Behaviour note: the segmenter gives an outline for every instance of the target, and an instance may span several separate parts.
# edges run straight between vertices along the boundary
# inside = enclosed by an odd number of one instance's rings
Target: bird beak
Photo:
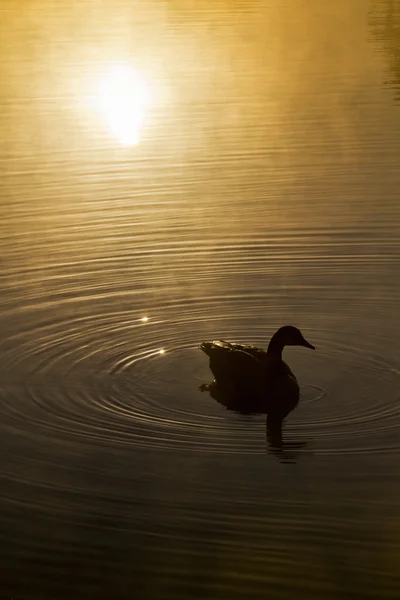
[[[302,344],[301,345],[307,348],[315,350],[315,346],[314,346],[308,342],[308,341],[303,338]]]

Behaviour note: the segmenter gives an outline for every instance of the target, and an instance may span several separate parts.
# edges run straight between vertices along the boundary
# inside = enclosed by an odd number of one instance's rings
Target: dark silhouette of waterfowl
[[[266,351],[257,347],[232,343],[221,340],[210,342],[204,342],[199,346],[210,358],[210,368],[215,378],[214,382],[200,386],[201,391],[209,390],[212,396],[228,408],[245,414],[258,413],[266,414],[270,425],[274,423],[280,423],[291,411],[295,409],[299,401],[299,386],[295,376],[289,367],[282,359],[282,352],[285,346],[294,345],[315,349],[303,336],[299,329],[293,326],[282,326],[272,337]]]

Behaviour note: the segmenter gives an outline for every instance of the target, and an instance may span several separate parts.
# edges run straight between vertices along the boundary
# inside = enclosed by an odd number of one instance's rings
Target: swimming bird
[[[282,421],[297,405],[299,401],[299,386],[296,378],[290,368],[282,359],[282,353],[285,346],[302,346],[312,349],[316,348],[303,337],[299,329],[290,325],[286,325],[277,330],[270,340],[267,350],[253,346],[245,345],[218,340],[211,342],[203,342],[199,348],[210,357],[209,366],[216,380],[211,384],[206,384],[200,387],[202,391],[209,390],[214,397],[218,396],[218,401],[231,409],[249,413],[253,412],[267,414],[269,422],[276,421]]]

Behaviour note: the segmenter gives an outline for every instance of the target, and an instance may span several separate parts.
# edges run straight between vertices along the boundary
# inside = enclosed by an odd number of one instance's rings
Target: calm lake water
[[[400,595],[400,195],[400,4],[398,0],[292,0],[222,0],[19,2],[4,1],[1,9],[0,116],[1,187],[0,490],[0,585],[2,597],[17,600],[78,599],[149,600],[204,599],[398,599]],[[266,439],[265,417],[233,414],[197,388],[210,378],[207,357],[196,348],[202,340],[219,338],[265,346],[274,330],[286,323],[298,325],[317,351],[289,347],[284,354],[301,384],[301,403],[286,421],[281,449]]]

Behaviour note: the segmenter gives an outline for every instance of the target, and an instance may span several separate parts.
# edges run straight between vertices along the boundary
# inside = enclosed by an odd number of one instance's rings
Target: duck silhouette
[[[282,359],[282,353],[285,346],[301,346],[312,349],[316,348],[303,337],[299,329],[289,324],[278,329],[271,339],[266,351],[261,348],[218,340],[210,342],[203,342],[200,347],[210,358],[209,366],[215,378],[212,383],[200,386],[201,391],[208,391],[219,402],[228,408],[244,414],[262,413],[267,415],[267,422],[271,428],[274,423],[278,425],[298,405],[300,393],[298,381],[290,368]]]

